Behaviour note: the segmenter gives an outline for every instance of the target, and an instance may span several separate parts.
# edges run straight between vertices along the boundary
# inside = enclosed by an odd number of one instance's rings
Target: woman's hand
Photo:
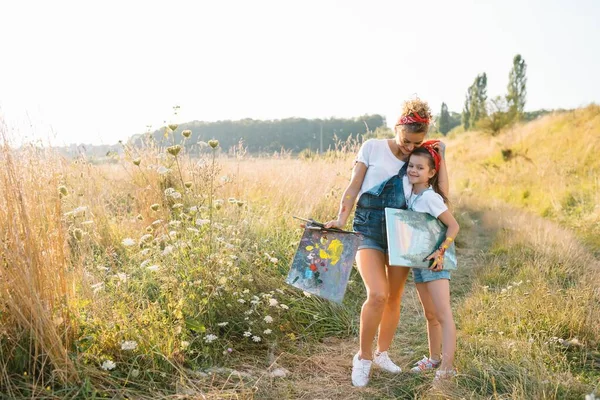
[[[443,158],[445,158],[446,143],[439,141],[432,146],[438,153]]]
[[[433,260],[433,262],[429,267],[429,269],[435,272],[437,272],[443,270],[444,254],[443,250],[438,249],[428,257],[424,260]]]
[[[341,221],[339,218],[335,220],[331,220],[323,224],[326,229],[329,228],[335,228],[342,229],[345,225],[346,224],[345,221]]]

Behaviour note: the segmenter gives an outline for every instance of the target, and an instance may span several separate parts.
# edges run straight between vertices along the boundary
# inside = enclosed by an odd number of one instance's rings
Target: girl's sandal
[[[448,370],[442,370],[438,369],[435,374],[434,382],[435,381],[441,381],[449,379],[456,376],[457,375],[457,371],[456,369]]]

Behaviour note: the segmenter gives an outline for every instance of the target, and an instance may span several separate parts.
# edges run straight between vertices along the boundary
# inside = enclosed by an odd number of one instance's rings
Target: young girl
[[[429,269],[412,268],[414,279],[427,322],[427,326],[430,355],[417,362],[411,372],[421,372],[439,367],[435,376],[436,380],[447,378],[456,375],[453,365],[456,346],[456,331],[450,303],[450,292],[449,287],[450,271],[443,269],[444,254],[459,232],[459,225],[446,206],[447,199],[443,191],[439,189],[438,174],[440,167],[440,155],[432,146],[434,141],[430,141],[415,149],[409,156],[407,174],[403,178],[404,188],[413,188],[405,191],[406,201],[408,209],[419,212],[427,213],[438,219],[447,226],[446,238],[442,245],[429,256],[427,260],[433,260]]]

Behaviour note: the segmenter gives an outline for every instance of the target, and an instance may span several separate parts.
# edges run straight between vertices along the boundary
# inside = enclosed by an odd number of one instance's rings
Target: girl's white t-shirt
[[[419,195],[412,193],[412,185],[408,180],[408,176],[403,176],[403,184],[407,206],[408,208],[414,210],[412,211],[427,213],[437,218],[444,212],[448,210],[448,208],[441,195],[435,192],[431,186]]]
[[[369,139],[363,143],[359,150],[355,161],[360,162],[366,165],[367,169],[358,197],[363,193],[378,186],[382,183],[398,173],[405,163],[397,158],[392,152],[388,144],[387,139]]]

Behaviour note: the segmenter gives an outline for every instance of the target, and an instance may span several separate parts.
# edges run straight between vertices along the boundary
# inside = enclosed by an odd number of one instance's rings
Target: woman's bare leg
[[[379,332],[377,346],[377,350],[381,352],[388,350],[395,335],[398,325],[400,317],[401,301],[405,285],[410,269],[406,267],[393,267],[387,266],[388,298],[384,308],[379,328]]]
[[[387,277],[385,267],[386,261],[386,257],[383,252],[373,249],[362,249],[357,252],[356,260],[358,268],[366,288],[367,294],[367,298],[363,304],[361,311],[360,322],[360,348],[359,355],[360,359],[372,360],[373,356],[373,341],[381,321],[385,306],[388,299],[389,291]]]

